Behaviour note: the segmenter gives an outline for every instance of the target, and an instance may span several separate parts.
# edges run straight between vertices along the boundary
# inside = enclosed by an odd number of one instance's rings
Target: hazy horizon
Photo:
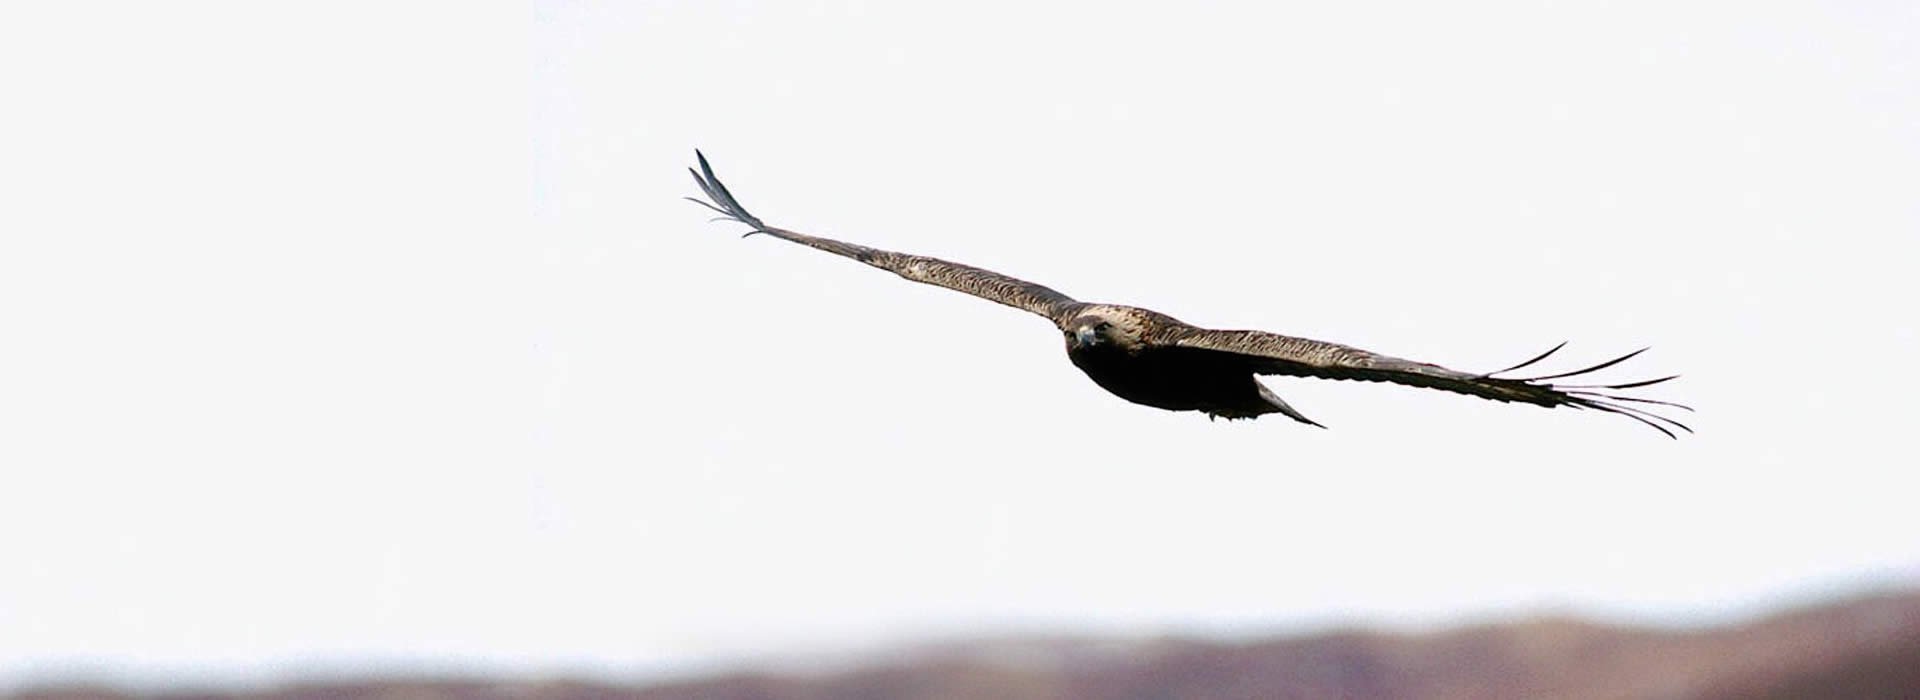
[[[1909,577],[1891,576],[1883,580],[1907,582],[1903,585],[1863,583],[1859,588],[1821,588],[1814,597],[1792,595],[1749,602],[1740,610],[1674,611],[1644,615],[1610,615],[1553,606],[1485,611],[1464,611],[1444,619],[1417,622],[1360,618],[1281,622],[1271,626],[1252,624],[1232,629],[1188,627],[1119,629],[1039,623],[961,626],[851,644],[683,659],[641,666],[589,661],[548,661],[530,664],[525,660],[422,656],[377,658],[346,655],[275,660],[246,669],[180,666],[141,668],[132,665],[68,660],[25,669],[0,680],[0,692],[101,688],[138,692],[249,692],[310,685],[427,682],[540,682],[601,683],[640,687],[718,677],[734,673],[764,673],[799,679],[901,663],[975,645],[1078,639],[1096,643],[1188,640],[1246,644],[1354,632],[1423,637],[1485,627],[1572,620],[1628,630],[1687,633],[1728,629],[1774,616],[1888,596],[1913,595],[1920,590]]]

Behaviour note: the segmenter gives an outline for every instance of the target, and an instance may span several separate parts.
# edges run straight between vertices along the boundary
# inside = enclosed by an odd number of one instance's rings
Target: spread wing
[[[745,210],[715,175],[703,154],[696,152],[700,170],[689,170],[711,202],[691,197],[685,198],[720,213],[717,219],[735,221],[753,227],[746,235],[764,234],[856,260],[893,273],[912,281],[943,287],[1040,315],[1059,323],[1071,317],[1073,311],[1082,305],[1070,297],[1047,287],[983,269],[929,257],[882,250],[768,226]]]
[[[1566,346],[1565,342],[1526,362],[1493,373],[1471,374],[1431,364],[1411,361],[1333,343],[1256,331],[1216,330],[1189,327],[1173,331],[1167,341],[1174,346],[1234,356],[1248,363],[1255,373],[1335,379],[1388,382],[1443,390],[1497,401],[1526,403],[1546,407],[1566,406],[1627,416],[1675,438],[1672,428],[1692,432],[1688,426],[1649,410],[1653,406],[1693,410],[1680,404],[1624,395],[1620,391],[1654,385],[1674,379],[1677,375],[1648,380],[1608,384],[1565,384],[1549,381],[1576,378],[1607,368],[1640,354],[1644,349],[1584,369],[1526,378],[1496,377],[1536,364]]]

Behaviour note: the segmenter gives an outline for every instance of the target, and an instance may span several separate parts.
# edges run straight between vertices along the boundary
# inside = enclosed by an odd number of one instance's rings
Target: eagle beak
[[[1098,333],[1089,327],[1081,327],[1076,330],[1075,337],[1079,344],[1084,345],[1090,345],[1097,344],[1099,337]]]

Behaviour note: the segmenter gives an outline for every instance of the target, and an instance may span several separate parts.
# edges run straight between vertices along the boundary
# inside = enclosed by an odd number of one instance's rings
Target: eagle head
[[[1075,349],[1112,348],[1132,351],[1142,345],[1143,324],[1125,309],[1105,307],[1092,307],[1069,321],[1062,329],[1069,347]]]

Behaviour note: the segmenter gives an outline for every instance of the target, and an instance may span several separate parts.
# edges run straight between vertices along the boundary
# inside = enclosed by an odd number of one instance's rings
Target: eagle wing
[[[1593,410],[1627,416],[1675,438],[1674,429],[1692,432],[1690,427],[1648,409],[1654,405],[1692,411],[1681,404],[1623,395],[1617,392],[1667,382],[1678,375],[1647,380],[1608,384],[1563,384],[1550,381],[1579,377],[1616,365],[1645,351],[1638,351],[1579,370],[1525,378],[1497,376],[1534,365],[1566,346],[1564,342],[1534,358],[1504,370],[1483,374],[1467,373],[1432,364],[1407,360],[1333,343],[1257,331],[1201,329],[1189,326],[1170,330],[1162,342],[1175,347],[1226,355],[1248,364],[1255,373],[1332,379],[1389,382],[1465,394],[1496,401]]]
[[[1084,305],[1066,295],[1047,287],[983,269],[930,257],[887,251],[768,226],[745,210],[717,178],[703,154],[696,150],[699,170],[688,169],[711,202],[692,197],[685,198],[720,213],[718,220],[735,221],[753,227],[746,235],[764,234],[856,260],[893,273],[912,281],[943,287],[1040,315],[1060,323],[1071,317],[1074,310]]]

